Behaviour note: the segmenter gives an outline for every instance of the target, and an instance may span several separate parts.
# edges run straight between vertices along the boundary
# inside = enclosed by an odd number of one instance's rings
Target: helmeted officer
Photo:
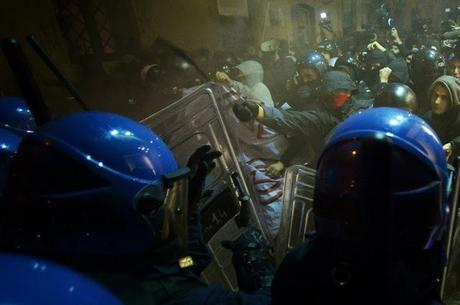
[[[273,304],[285,304],[296,299],[306,304],[414,304],[432,304],[439,299],[438,277],[444,263],[441,239],[447,215],[448,187],[448,175],[446,159],[439,139],[426,122],[409,112],[393,108],[381,107],[364,111],[350,117],[337,127],[328,140],[318,162],[314,195],[314,211],[316,234],[288,255],[281,264],[275,277],[272,289]]]
[[[220,156],[220,152],[213,151],[210,146],[204,146],[196,150],[189,159],[187,167],[179,168],[172,153],[162,140],[149,129],[130,119],[114,114],[98,112],[79,112],[44,124],[23,140],[13,161],[1,211],[0,244],[4,249],[44,257],[64,264],[90,275],[109,289],[125,304],[161,304],[171,302],[178,304],[269,304],[268,291],[256,291],[252,294],[245,294],[229,291],[216,284],[208,286],[198,275],[211,262],[202,238],[198,203],[201,198],[206,176],[215,166],[214,160]]]

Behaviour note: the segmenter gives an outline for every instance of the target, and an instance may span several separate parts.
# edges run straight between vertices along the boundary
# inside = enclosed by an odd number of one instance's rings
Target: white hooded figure
[[[269,89],[263,82],[263,76],[264,74],[262,65],[258,61],[249,60],[243,62],[235,67],[241,72],[240,76],[241,82],[234,80],[229,80],[230,86],[234,88],[240,95],[246,98],[254,99],[260,101],[267,106],[273,107],[274,103]]]
[[[275,177],[271,177],[267,172],[268,167],[280,160],[286,149],[287,145],[287,141],[285,137],[264,125],[254,120],[247,122],[242,122],[237,119],[232,110],[233,105],[242,101],[240,94],[233,88],[223,87],[226,118],[230,131],[237,140],[239,149],[238,158],[255,192],[256,200],[259,204],[258,212],[261,222],[265,229],[269,240],[275,239],[279,230],[281,218],[283,188],[284,186],[284,176]]]

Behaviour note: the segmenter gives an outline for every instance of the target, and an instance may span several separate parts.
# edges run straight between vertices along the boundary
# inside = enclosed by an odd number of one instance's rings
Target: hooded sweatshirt
[[[342,89],[353,91],[357,89],[356,85],[348,74],[344,72],[340,71],[331,71],[327,73],[326,73],[324,77],[324,82],[325,90],[326,90],[328,94],[332,94],[333,92],[337,90]]]
[[[451,143],[453,148],[453,157],[460,155],[460,79],[450,76],[445,75],[436,79],[430,87],[428,92],[428,99],[430,100],[436,85],[441,84],[448,90],[450,103],[446,112],[440,115],[434,113],[430,110],[425,116],[425,118],[438,135],[443,144]]]
[[[240,82],[233,80],[229,83],[236,91],[244,97],[247,98],[255,99],[262,102],[265,105],[272,107],[274,106],[274,104],[270,91],[267,87],[263,82],[263,74],[264,76],[262,65],[256,61],[248,60],[236,66],[236,68],[240,70],[244,77],[243,82]]]
[[[340,107],[335,107],[330,100],[331,96],[336,90],[343,89],[351,91],[354,93],[359,89],[347,73],[339,71],[330,71],[325,75],[324,80],[323,105],[326,111],[334,115],[341,121],[347,118],[351,115],[361,110],[367,109],[371,107],[373,102],[373,99],[351,96],[349,101]]]

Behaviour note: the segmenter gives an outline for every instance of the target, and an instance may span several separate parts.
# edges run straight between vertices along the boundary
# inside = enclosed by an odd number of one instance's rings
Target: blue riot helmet
[[[180,232],[173,227],[182,221],[174,212],[176,202],[166,202],[169,197],[165,193],[165,177],[171,176],[180,182],[180,176],[174,156],[162,140],[149,129],[130,119],[114,114],[98,112],[80,112],[43,124],[32,134],[23,140],[11,165],[11,173],[5,193],[6,204],[4,241],[10,246],[45,255],[74,256],[109,256],[140,255],[148,253],[159,243],[168,241]],[[185,206],[180,213],[186,216]]]
[[[11,156],[15,154],[19,145],[21,138],[20,136],[8,130],[1,128],[0,129],[0,154],[2,154],[2,156]]]
[[[18,146],[22,138],[17,134],[11,131],[6,129],[0,128],[0,199],[3,195],[3,191],[5,186],[8,173],[9,165],[13,156],[15,155]]]
[[[0,256],[0,268],[2,275],[0,278],[0,304],[17,305],[60,305],[64,304],[71,305],[97,305],[101,304],[114,305],[121,305],[120,301],[106,289],[97,283],[85,276],[70,269],[54,263],[40,259],[31,257],[2,253]]]
[[[14,154],[22,137],[34,131],[37,127],[35,120],[26,102],[22,98],[13,96],[1,96],[0,99],[0,198],[3,194],[3,189],[5,185],[8,171],[8,166]]]
[[[22,136],[29,133],[33,132],[37,127],[35,120],[25,100],[19,97],[11,96],[2,96],[0,99],[0,127],[10,130]]]
[[[303,82],[306,83],[312,81],[317,81],[321,79],[322,75],[328,71],[328,64],[325,58],[320,52],[316,51],[310,51],[312,52],[307,52],[304,56],[297,61],[297,70],[299,73]],[[307,69],[312,69],[316,74],[315,78],[307,74],[304,77],[304,71],[309,70]]]
[[[334,240],[359,243],[377,249],[380,254],[397,251],[430,249],[440,237],[444,227],[447,205],[448,174],[446,158],[439,140],[435,133],[425,121],[410,113],[399,109],[382,107],[372,109],[353,115],[339,125],[330,136],[318,162],[314,201],[314,211],[317,231],[319,235]]]

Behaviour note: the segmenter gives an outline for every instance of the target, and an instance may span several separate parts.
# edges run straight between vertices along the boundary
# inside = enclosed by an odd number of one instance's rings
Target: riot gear
[[[7,96],[2,96],[0,99],[0,197],[2,197],[8,174],[9,165],[13,156],[16,154],[17,148],[23,136],[33,132],[37,126],[34,118],[26,102],[21,97]]]
[[[13,96],[4,96],[0,98],[0,126],[13,132],[21,136],[33,132],[37,126],[34,118],[26,102],[22,98]]]
[[[2,270],[2,277],[0,277],[0,284],[2,288],[0,291],[0,304],[49,305],[60,305],[64,304],[75,305],[81,304],[92,305],[104,304],[111,305],[122,305],[121,301],[119,300],[105,288],[91,279],[66,267],[45,260],[32,257],[2,253],[0,256],[0,270]]]
[[[448,62],[450,62],[455,59],[460,59],[460,43],[456,43],[454,47],[450,53],[448,57]]]
[[[336,62],[334,67],[338,70],[344,70],[344,72],[348,73],[353,80],[357,80],[363,68],[361,64],[357,60],[352,52],[346,52],[346,53],[339,57]]]
[[[232,261],[236,271],[239,289],[246,292],[253,292],[262,288],[270,288],[275,270],[274,266],[269,259],[269,255],[270,247],[260,231],[254,228],[250,228],[242,234],[241,234],[239,238],[233,241],[225,240],[221,242],[223,247],[232,251]]]
[[[95,112],[83,112],[70,115],[43,125],[34,133],[23,140],[11,165],[11,173],[5,193],[6,209],[5,234],[2,238],[9,246],[30,251],[65,256],[110,256],[133,255],[146,253],[162,240],[169,240],[159,234],[164,219],[168,217],[164,203],[169,198],[165,194],[164,176],[177,172],[175,157],[161,139],[150,130],[132,120],[114,114]],[[169,232],[175,231],[172,223]]]
[[[414,54],[411,63],[411,67],[412,79],[414,83],[414,90],[416,93],[419,100],[419,112],[424,113],[430,109],[430,102],[427,96],[428,92],[427,91],[431,84],[440,76],[445,74],[445,61],[441,54],[437,50],[430,48],[425,48]]]
[[[311,304],[331,305],[340,303],[353,304],[368,304],[371,298],[373,304],[430,304],[439,298],[438,278],[444,261],[441,238],[448,213],[448,197],[449,181],[446,160],[440,141],[427,123],[411,113],[398,109],[381,107],[363,111],[351,116],[336,127],[330,136],[318,161],[314,191],[313,208],[316,233],[307,237],[305,242],[288,254],[281,264],[274,279],[272,290],[272,304],[283,304],[307,296]]]
[[[310,68],[314,69],[317,73],[319,78],[320,77],[325,73],[326,73],[328,69],[328,65],[324,57],[321,53],[316,51],[311,51],[313,52],[307,52],[302,58],[298,59],[297,64],[298,71],[299,70],[303,68]]]
[[[428,78],[434,81],[438,77],[444,74],[445,70],[445,62],[443,57],[440,52],[432,48],[425,48],[414,54],[411,64],[412,64],[412,70],[415,82],[417,78]]]
[[[447,163],[440,141],[426,122],[411,114],[402,110],[383,107],[369,110],[354,116],[339,125],[329,139],[318,163],[314,207],[318,235],[345,241],[362,241],[370,245],[380,241],[384,233],[391,245],[395,246],[391,251],[407,247],[412,247],[420,251],[431,248],[440,237],[446,216],[447,196]],[[412,173],[402,178],[401,172]]]
[[[327,53],[329,54],[331,58],[337,56],[338,50],[337,45],[332,41],[328,39],[326,39],[324,40],[318,44],[317,49],[318,51],[322,53],[322,54]]]
[[[458,78],[460,78],[460,44],[456,44],[455,46],[449,55],[448,60],[447,62],[449,71],[449,75],[452,75]]]
[[[21,140],[21,137],[13,132],[2,128],[0,128],[0,199],[3,194],[3,190],[6,184],[8,173],[9,165],[11,161],[13,156],[16,154],[17,148]]]
[[[374,107],[388,107],[401,108],[414,113],[417,109],[417,103],[416,96],[412,89],[406,85],[399,83],[390,83],[383,87],[376,95],[374,103]]]

